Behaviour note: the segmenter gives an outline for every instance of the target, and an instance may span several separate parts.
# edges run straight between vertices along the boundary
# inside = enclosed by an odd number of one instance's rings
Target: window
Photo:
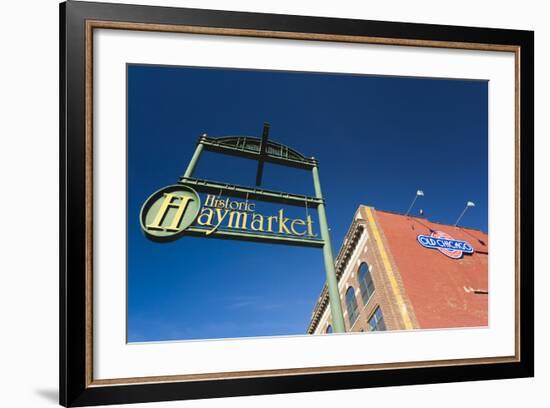
[[[353,287],[349,287],[346,293],[346,303],[348,314],[348,315],[350,326],[352,326],[356,320],[358,315],[358,307],[355,295],[355,291]]]
[[[380,307],[377,307],[375,311],[371,317],[368,322],[368,330],[371,331],[381,331],[386,330],[386,328]]]
[[[367,304],[375,289],[373,280],[367,263],[362,263],[360,266],[358,275],[359,277],[359,282],[361,294],[362,299],[364,304]]]
[[[327,325],[329,326],[326,329],[326,333],[328,334],[333,333],[333,329],[331,325]]]

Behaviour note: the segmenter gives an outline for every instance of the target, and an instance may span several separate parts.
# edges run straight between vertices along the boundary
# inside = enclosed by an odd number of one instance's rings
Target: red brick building
[[[488,235],[482,231],[432,222],[427,219],[376,210],[371,207],[359,206],[336,260],[336,272],[347,331],[398,330],[488,326]],[[331,320],[328,293],[325,286],[314,309],[308,330],[310,334],[331,332]],[[419,235],[438,237],[442,235],[454,240],[465,241],[469,246],[471,253],[426,247],[420,243]]]

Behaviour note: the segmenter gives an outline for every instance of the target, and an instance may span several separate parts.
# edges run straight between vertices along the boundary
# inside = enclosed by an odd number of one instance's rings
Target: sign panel
[[[270,236],[282,238],[311,240],[315,243],[320,243],[313,227],[314,222],[309,214],[304,218],[290,218],[286,216],[283,208],[279,209],[275,214],[265,215],[256,211],[256,203],[245,200],[239,200],[212,194],[207,194],[203,204],[197,192],[188,186],[180,185],[166,187],[156,192],[144,203],[141,213],[141,227],[148,238],[158,241],[163,240],[173,240],[183,235],[186,230],[195,235],[200,232],[203,236],[221,236],[235,238],[247,236],[252,237],[258,236],[264,240]]]
[[[468,242],[454,239],[449,235],[440,231],[435,231],[428,235],[418,235],[417,238],[418,242],[424,247],[432,249],[436,249],[443,254],[454,259],[459,259],[466,253],[470,254],[474,252],[473,247]]]

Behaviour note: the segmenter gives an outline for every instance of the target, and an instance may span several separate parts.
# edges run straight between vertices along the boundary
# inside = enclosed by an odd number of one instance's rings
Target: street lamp
[[[471,201],[468,201],[465,208],[464,209],[458,218],[454,225],[456,227],[463,216],[467,210],[468,208],[473,207],[471,208],[475,207],[475,203]]]
[[[418,197],[422,197],[424,196],[424,192],[421,190],[417,190],[416,194],[413,200],[406,213],[405,212],[405,216],[407,216],[413,207]]]

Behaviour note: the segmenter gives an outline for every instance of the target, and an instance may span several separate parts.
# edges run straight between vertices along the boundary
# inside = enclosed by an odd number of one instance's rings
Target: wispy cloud
[[[275,301],[272,299],[267,299],[260,296],[237,296],[233,297],[229,297],[223,301],[224,306],[228,309],[234,310],[241,309],[266,310],[271,310],[289,307],[289,303],[284,301],[282,298],[280,301]]]

